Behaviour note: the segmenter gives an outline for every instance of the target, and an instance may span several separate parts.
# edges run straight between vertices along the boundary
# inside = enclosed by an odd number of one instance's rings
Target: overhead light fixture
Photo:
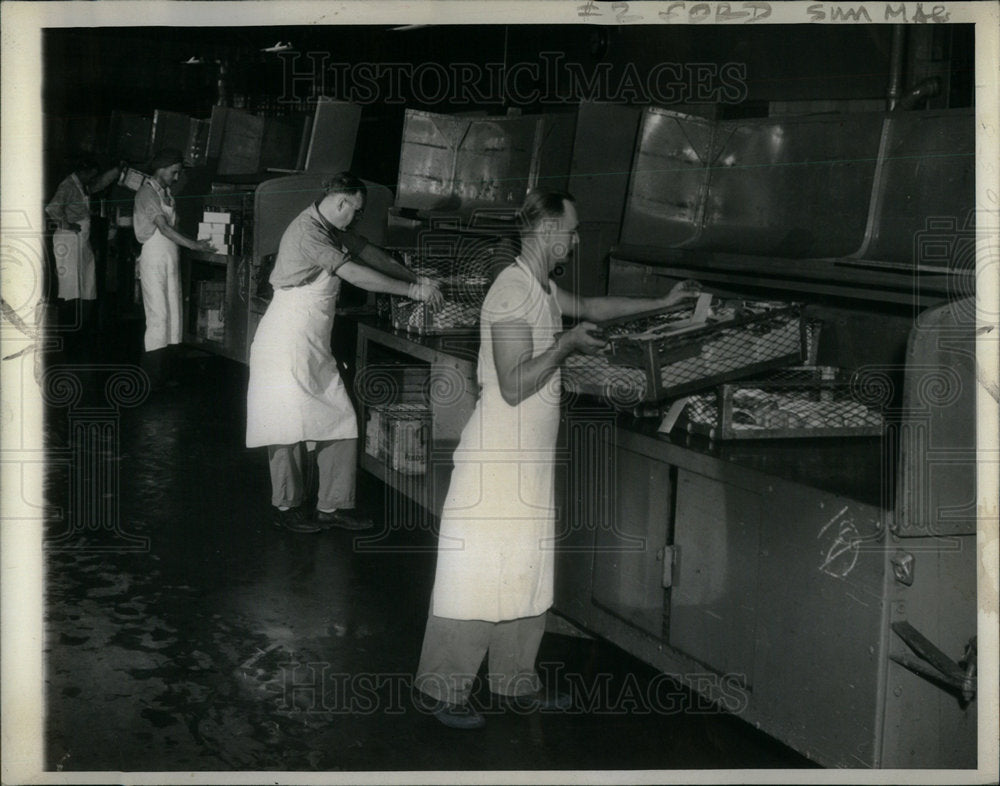
[[[406,31],[424,28],[430,26],[428,25],[414,24],[416,25],[409,25],[399,26],[391,28],[391,31]]]
[[[192,56],[187,60],[182,62],[182,64],[189,65],[200,65],[205,63],[204,59],[198,56]]]
[[[279,41],[269,47],[263,48],[259,51],[273,53],[293,50],[295,47],[291,42],[287,41],[283,42]]]

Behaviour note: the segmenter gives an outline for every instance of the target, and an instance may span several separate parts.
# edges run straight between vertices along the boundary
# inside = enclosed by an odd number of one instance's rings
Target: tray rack
[[[878,436],[884,432],[883,414],[860,397],[848,374],[835,367],[805,366],[780,370],[765,377],[721,384],[715,391],[689,397],[684,414],[687,431],[722,441],[756,439]]]
[[[648,331],[653,337],[647,339],[635,338],[635,331],[618,335],[623,325],[635,326],[666,319],[685,320],[692,312],[691,306],[678,306],[602,323],[601,327],[609,334],[610,349],[607,353],[593,356],[574,355],[567,359],[563,369],[563,383],[569,391],[599,396],[617,407],[629,408],[643,402],[655,402],[716,386],[720,383],[799,363],[811,355],[818,336],[818,323],[803,321],[798,304],[772,303],[749,307],[741,301],[724,301],[721,305],[732,309],[733,317],[701,325],[684,327],[677,332],[661,335]]]
[[[445,280],[440,288],[445,300],[441,307],[433,308],[425,303],[400,296],[391,296],[391,323],[395,329],[423,335],[438,335],[470,332],[478,329],[482,305],[487,289],[486,284],[450,281]]]
[[[379,310],[381,315],[388,318],[394,328],[421,335],[439,335],[474,332],[478,328],[482,304],[489,286],[489,279],[480,265],[444,257],[419,259],[412,266],[416,274],[433,278],[439,281],[445,301],[441,307],[433,308],[424,303],[401,296],[391,296],[387,309],[383,304]]]

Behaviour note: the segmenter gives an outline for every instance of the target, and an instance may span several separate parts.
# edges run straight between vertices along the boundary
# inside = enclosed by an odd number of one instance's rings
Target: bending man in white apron
[[[482,395],[454,453],[455,467],[443,510],[434,590],[415,684],[418,702],[448,727],[480,728],[486,721],[469,701],[472,684],[487,651],[489,655],[489,689],[504,701],[523,710],[545,708],[568,709],[571,697],[543,691],[534,664],[553,597],[555,518],[553,473],[560,404],[560,363],[573,352],[596,353],[606,345],[590,320],[562,333],[562,317],[601,321],[668,306],[698,291],[687,281],[662,298],[578,298],[558,288],[549,278],[556,266],[567,261],[577,241],[577,215],[571,195],[537,190],[529,193],[521,212],[521,251],[514,263],[501,272],[486,296],[481,316],[478,372]]]
[[[331,351],[331,338],[337,298],[342,280],[366,290],[405,296],[439,306],[441,292],[427,279],[418,281],[412,272],[395,263],[383,266],[393,277],[368,266],[368,260],[378,256],[363,238],[345,231],[364,206],[365,185],[347,172],[335,176],[325,184],[325,195],[295,218],[283,234],[270,280],[275,294],[257,329],[250,350],[246,447],[268,446],[275,526],[297,532],[314,532],[332,527],[365,529],[372,523],[355,511],[355,485],[357,454],[357,418]],[[316,514],[304,512],[305,442],[315,442],[319,489]]]
[[[161,387],[165,381],[168,348],[182,341],[182,297],[179,264],[179,245],[194,250],[213,252],[215,247],[207,240],[197,241],[186,237],[175,228],[177,220],[172,187],[179,177],[183,163],[183,155],[179,150],[167,148],[158,152],[149,164],[151,175],[137,192],[134,202],[133,226],[136,237],[142,246],[138,267],[146,322],[144,345],[143,367],[150,379],[153,390]]]

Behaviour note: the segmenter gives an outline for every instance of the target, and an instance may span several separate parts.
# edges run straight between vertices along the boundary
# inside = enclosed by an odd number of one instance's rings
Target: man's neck
[[[537,279],[541,286],[547,290],[549,285],[548,262],[544,254],[538,247],[533,244],[525,244],[517,258],[526,269]]]

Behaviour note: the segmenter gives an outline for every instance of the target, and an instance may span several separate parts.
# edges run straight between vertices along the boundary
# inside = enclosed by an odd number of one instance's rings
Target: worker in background
[[[578,221],[573,198],[564,193],[535,190],[528,194],[520,214],[521,250],[514,262],[497,276],[485,299],[481,312],[478,372],[482,392],[454,455],[454,469],[441,520],[435,583],[415,685],[418,705],[452,728],[480,728],[485,718],[469,701],[473,681],[488,651],[489,689],[515,710],[569,709],[572,697],[543,690],[534,667],[545,625],[545,614],[553,602],[555,519],[553,475],[560,406],[560,364],[572,353],[596,354],[607,344],[591,321],[582,321],[564,332],[561,318],[601,321],[668,306],[698,293],[697,283],[685,281],[662,298],[578,298],[558,288],[549,277],[557,265],[566,264],[577,242]]]
[[[97,297],[96,269],[94,255],[90,240],[91,215],[90,195],[102,191],[119,176],[119,167],[114,167],[101,173],[96,160],[88,156],[80,156],[74,164],[73,172],[60,183],[53,198],[45,207],[46,214],[57,223],[53,238],[53,252],[55,259],[57,278],[57,297],[66,302],[79,300],[83,305],[78,319],[81,331],[93,327],[93,304]]]
[[[182,297],[179,264],[179,246],[194,250],[213,252],[216,248],[207,240],[199,241],[188,238],[177,230],[175,204],[171,189],[179,177],[183,164],[183,155],[179,150],[167,148],[156,153],[149,165],[150,176],[139,189],[134,200],[133,225],[136,238],[142,245],[138,267],[146,325],[144,339],[143,367],[149,377],[154,391],[166,384],[175,384],[171,348],[182,341]]]
[[[404,296],[436,306],[443,301],[439,290],[430,280],[416,278],[413,273],[347,230],[365,204],[365,184],[346,171],[325,182],[323,196],[300,213],[282,235],[270,281],[275,293],[259,325],[250,350],[246,447],[268,446],[275,526],[296,532],[314,532],[335,527],[358,530],[373,526],[370,520],[355,509],[358,421],[330,348],[337,297],[343,280],[365,290]],[[318,470],[318,498],[315,512],[305,512],[306,442],[315,442],[315,459]],[[358,260],[374,260],[387,271],[382,272]]]

